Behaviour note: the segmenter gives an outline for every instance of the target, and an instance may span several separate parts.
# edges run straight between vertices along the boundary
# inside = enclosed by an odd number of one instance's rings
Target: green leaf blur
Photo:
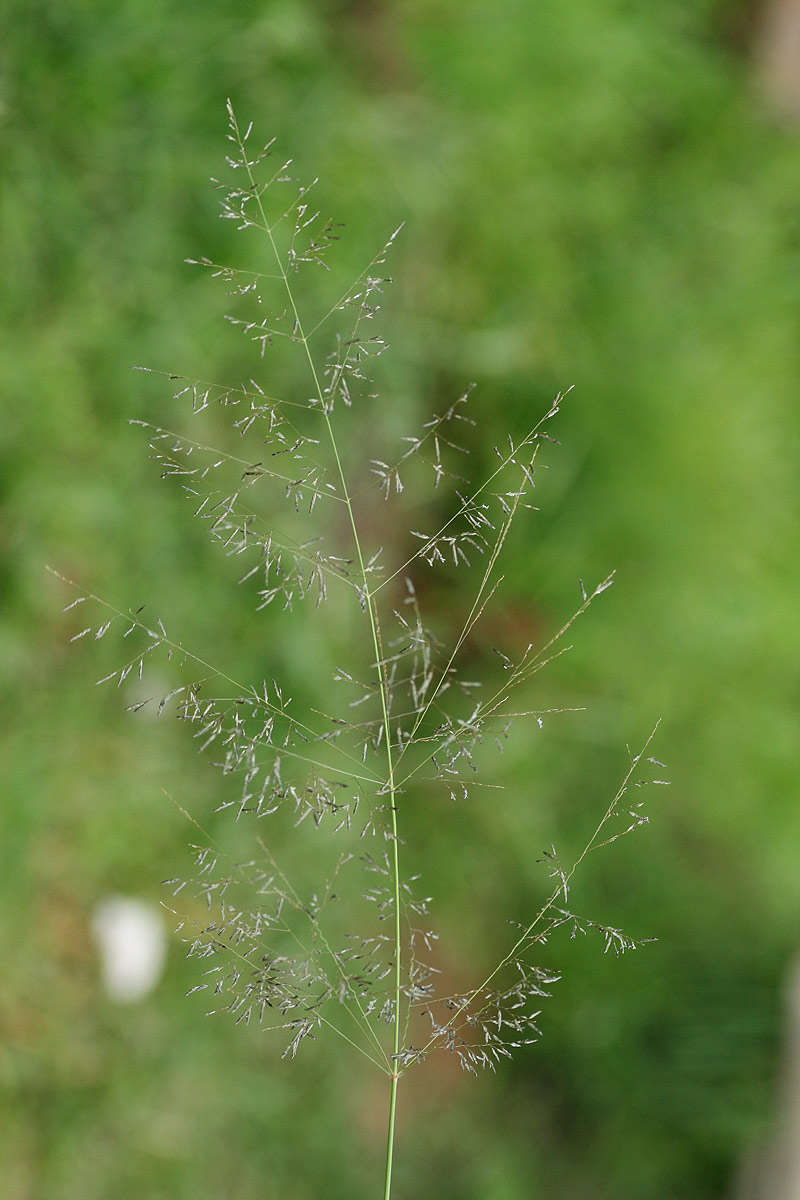
[[[523,921],[544,846],[580,843],[615,790],[625,757],[663,716],[655,750],[672,778],[647,832],[609,850],[580,886],[586,910],[658,943],[617,963],[591,943],[553,943],[552,960],[566,975],[545,1012],[543,1041],[495,1079],[472,1080],[442,1066],[422,1069],[401,1104],[396,1194],[467,1200],[566,1197],[643,1200],[724,1195],[746,1154],[769,1134],[781,1028],[781,985],[797,943],[800,825],[796,763],[800,473],[798,427],[800,248],[797,196],[800,128],[765,103],[753,64],[754,38],[741,3],[598,0],[493,6],[472,0],[269,0],[265,3],[10,2],[0,54],[0,209],[4,231],[0,561],[4,787],[0,946],[3,960],[0,1153],[8,1196],[38,1200],[188,1200],[373,1196],[382,1151],[384,1095],[327,1046],[288,1067],[260,1035],[208,1019],[185,992],[195,978],[174,944],[164,982],[142,1005],[118,1010],[102,995],[90,933],[91,909],[108,892],[160,898],[159,882],[183,859],[187,825],[163,793],[202,814],[218,785],[175,725],[132,718],[101,688],[104,647],[79,641],[48,563],[123,607],[146,603],[232,665],[291,657],[302,679],[319,668],[320,647],[297,625],[285,646],[228,586],[230,575],[153,469],[131,416],[166,424],[180,410],[167,385],[131,370],[137,364],[228,381],[254,369],[224,318],[224,296],[183,260],[237,253],[207,180],[222,162],[225,97],[320,181],[326,209],[345,223],[338,261],[349,279],[404,219],[383,323],[392,346],[380,382],[399,434],[475,381],[473,456],[486,458],[507,429],[520,433],[568,386],[539,513],[512,539],[500,614],[469,648],[478,657],[552,633],[579,601],[578,577],[595,582],[617,568],[617,584],[575,631],[573,650],[540,680],[543,703],[589,706],[509,749],[507,792],[466,810],[457,840],[431,829],[423,878],[436,898],[467,882],[470,909],[441,912],[453,956],[471,964],[491,961],[508,913]],[[514,804],[514,778],[538,799],[532,811]],[[449,596],[431,596],[446,624]]]

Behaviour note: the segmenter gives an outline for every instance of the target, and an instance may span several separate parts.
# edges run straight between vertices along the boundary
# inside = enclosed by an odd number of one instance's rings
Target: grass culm
[[[219,182],[223,216],[256,241],[252,271],[198,258],[194,262],[224,282],[236,310],[229,318],[253,346],[260,365],[246,383],[229,386],[171,375],[190,412],[183,432],[138,420],[163,477],[180,487],[211,538],[229,556],[258,610],[280,611],[350,632],[348,658],[335,668],[322,700],[281,677],[236,678],[168,633],[165,623],[145,610],[127,611],[81,589],[66,608],[99,614],[76,627],[73,641],[119,631],[125,660],[97,682],[139,688],[126,708],[177,714],[226,779],[215,819],[181,809],[192,829],[191,870],[168,880],[169,905],[191,958],[199,960],[195,991],[208,998],[207,1009],[282,1035],[287,1060],[316,1038],[328,1034],[385,1076],[387,1109],[382,1195],[391,1196],[398,1098],[405,1075],[436,1052],[450,1053],[471,1074],[496,1065],[539,1039],[540,1006],[559,976],[541,963],[540,948],[556,929],[598,932],[605,949],[621,953],[641,944],[615,928],[588,920],[571,909],[572,880],[588,855],[647,822],[641,784],[662,783],[649,744],[629,757],[621,782],[580,853],[563,863],[553,848],[542,853],[546,885],[490,970],[458,993],[439,988],[432,906],[416,874],[412,814],[436,794],[454,815],[476,789],[491,785],[492,756],[515,725],[540,727],[545,711],[532,700],[534,677],[561,653],[571,626],[612,583],[612,575],[580,593],[578,606],[553,635],[513,653],[497,648],[500,671],[483,681],[468,677],[470,639],[498,597],[500,558],[513,525],[531,510],[540,465],[563,395],[525,432],[494,448],[493,466],[481,481],[467,480],[463,436],[472,437],[470,386],[417,430],[376,450],[386,410],[375,390],[376,361],[388,347],[377,330],[395,231],[350,285],[340,290],[331,260],[340,228],[315,209],[313,185],[303,186],[271,142],[258,150],[228,103],[229,181]],[[423,610],[432,577],[459,575],[458,596],[470,596],[448,645]],[[311,891],[291,871],[292,844],[311,830],[330,856],[325,876]],[[443,497],[447,516],[434,533],[408,526],[428,485]],[[201,422],[211,409],[230,421],[227,446],[207,445]],[[219,829],[227,818],[247,829],[248,855],[232,853]],[[160,658],[172,682],[160,694],[143,695],[149,669]],[[273,395],[289,377],[304,381],[285,396]]]

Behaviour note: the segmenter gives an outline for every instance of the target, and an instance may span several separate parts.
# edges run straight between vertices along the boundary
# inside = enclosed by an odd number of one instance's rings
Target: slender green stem
[[[400,1008],[402,993],[400,874],[396,793],[386,670],[381,649],[380,631],[375,601],[369,586],[367,571],[353,506],[331,421],[329,406],[326,402],[314,359],[295,301],[294,294],[262,203],[261,194],[255,183],[246,151],[231,111],[231,116],[241,154],[259,210],[263,225],[272,249],[294,317],[296,338],[303,346],[319,404],[323,414],[350,523],[354,546],[363,585],[363,603],[369,622],[379,686],[388,771],[387,788],[390,801],[394,914],[394,1005],[392,1065],[384,1188],[384,1200],[390,1199],[399,1071],[400,1035]]]
[[[384,1196],[384,1200],[390,1200],[391,1193],[392,1171],[394,1143],[398,1077],[396,1068],[391,1077],[391,1085],[389,1109],[389,1118],[387,1140]],[[399,1030],[399,1020],[395,1019],[395,1028]]]

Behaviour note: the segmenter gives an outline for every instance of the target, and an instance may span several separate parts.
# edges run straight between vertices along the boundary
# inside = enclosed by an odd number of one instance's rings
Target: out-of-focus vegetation
[[[382,1151],[385,1096],[331,1045],[313,1047],[289,1068],[262,1035],[203,1018],[182,995],[195,976],[174,947],[165,981],[147,1002],[119,1010],[103,998],[90,933],[90,911],[110,891],[154,897],[182,857],[188,828],[161,789],[199,815],[211,810],[220,780],[199,762],[177,723],[136,722],[101,688],[97,648],[67,645],[66,596],[45,562],[122,605],[146,602],[244,674],[254,648],[269,660],[274,627],[215,584],[219,559],[154,472],[128,416],[181,421],[168,389],[129,369],[136,363],[228,381],[254,372],[248,349],[222,319],[226,299],[183,260],[235,252],[206,178],[220,169],[226,96],[320,181],[324,208],[345,221],[340,258],[345,281],[405,219],[384,326],[394,347],[380,379],[400,433],[477,380],[475,457],[546,409],[556,391],[572,385],[536,518],[512,542],[500,614],[469,650],[477,656],[552,632],[578,601],[578,577],[596,582],[616,566],[619,582],[576,629],[574,650],[539,680],[543,701],[590,706],[512,747],[506,795],[464,812],[459,843],[430,828],[425,873],[435,877],[452,970],[495,958],[506,920],[540,892],[542,846],[578,847],[615,789],[626,755],[663,715],[657,746],[673,780],[649,829],[599,857],[579,888],[581,908],[659,943],[615,963],[591,943],[551,947],[566,977],[546,1009],[544,1041],[493,1080],[471,1081],[440,1065],[423,1068],[403,1096],[396,1193],[458,1198],[722,1196],[742,1153],[769,1128],[781,977],[798,941],[800,814],[796,776],[800,462],[797,417],[800,246],[797,204],[798,132],[772,118],[753,87],[742,13],[734,4],[581,0],[560,4],[270,2],[266,4],[11,3],[0,51],[0,132],[5,266],[2,289],[2,663],[4,795],[2,855],[2,1134],[4,1193],[19,1200],[190,1197],[374,1196]],[[303,676],[303,635],[289,643]],[[429,596],[447,621],[449,595]]]

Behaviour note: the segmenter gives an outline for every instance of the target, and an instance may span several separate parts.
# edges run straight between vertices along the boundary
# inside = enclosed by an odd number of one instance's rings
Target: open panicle
[[[529,429],[495,446],[482,480],[472,464],[482,462],[471,386],[387,449],[371,371],[387,344],[375,328],[399,225],[349,285],[336,284],[331,255],[342,230],[316,203],[316,181],[302,185],[272,139],[256,150],[252,125],[242,128],[228,103],[229,180],[213,182],[221,193],[221,217],[257,237],[256,259],[246,270],[202,257],[188,260],[221,280],[240,311],[228,316],[272,367],[292,356],[294,375],[252,378],[236,386],[140,367],[170,380],[186,418],[177,429],[138,419],[162,478],[178,486],[213,543],[236,562],[235,582],[255,589],[255,606],[272,624],[310,598],[296,619],[310,619],[325,599],[334,671],[319,671],[324,686],[266,676],[263,645],[244,681],[176,638],[143,606],[126,612],[58,577],[79,593],[65,605],[71,640],[85,646],[118,630],[124,661],[97,680],[121,689],[125,708],[177,717],[223,778],[207,829],[178,805],[195,832],[190,871],[166,881],[168,900],[191,959],[201,960],[199,981],[188,992],[202,994],[206,1010],[282,1034],[285,1059],[328,1031],[363,1055],[389,1078],[385,1200],[390,1196],[398,1083],[407,1071],[439,1049],[453,1053],[467,1072],[491,1068],[539,1038],[541,1007],[560,975],[541,961],[542,947],[556,931],[599,935],[605,951],[623,952],[643,944],[610,924],[576,915],[570,899],[576,873],[588,855],[647,823],[642,786],[665,783],[648,738],[580,852],[564,860],[552,847],[541,854],[546,881],[496,962],[472,988],[448,991],[427,889],[408,865],[415,860],[414,818],[435,802],[443,820],[458,820],[459,805],[437,805],[442,794],[459,803],[503,785],[488,763],[506,744],[518,720],[542,730],[547,714],[580,711],[578,705],[545,705],[531,691],[539,672],[566,651],[565,635],[613,581],[613,572],[589,591],[580,580],[580,603],[542,642],[475,653],[474,635],[503,582],[498,569],[513,523],[533,511],[541,458],[566,392]],[[448,617],[424,612],[434,576],[442,575],[455,599]],[[440,517],[423,516],[420,486],[427,483]],[[315,307],[311,282],[331,275],[331,288]],[[277,865],[296,846],[305,871]],[[349,632],[349,650],[340,647],[335,620]],[[233,836],[246,839],[247,854],[231,851]],[[411,512],[411,528],[386,527]],[[390,505],[375,504],[374,482]],[[527,790],[514,803],[533,803]]]

